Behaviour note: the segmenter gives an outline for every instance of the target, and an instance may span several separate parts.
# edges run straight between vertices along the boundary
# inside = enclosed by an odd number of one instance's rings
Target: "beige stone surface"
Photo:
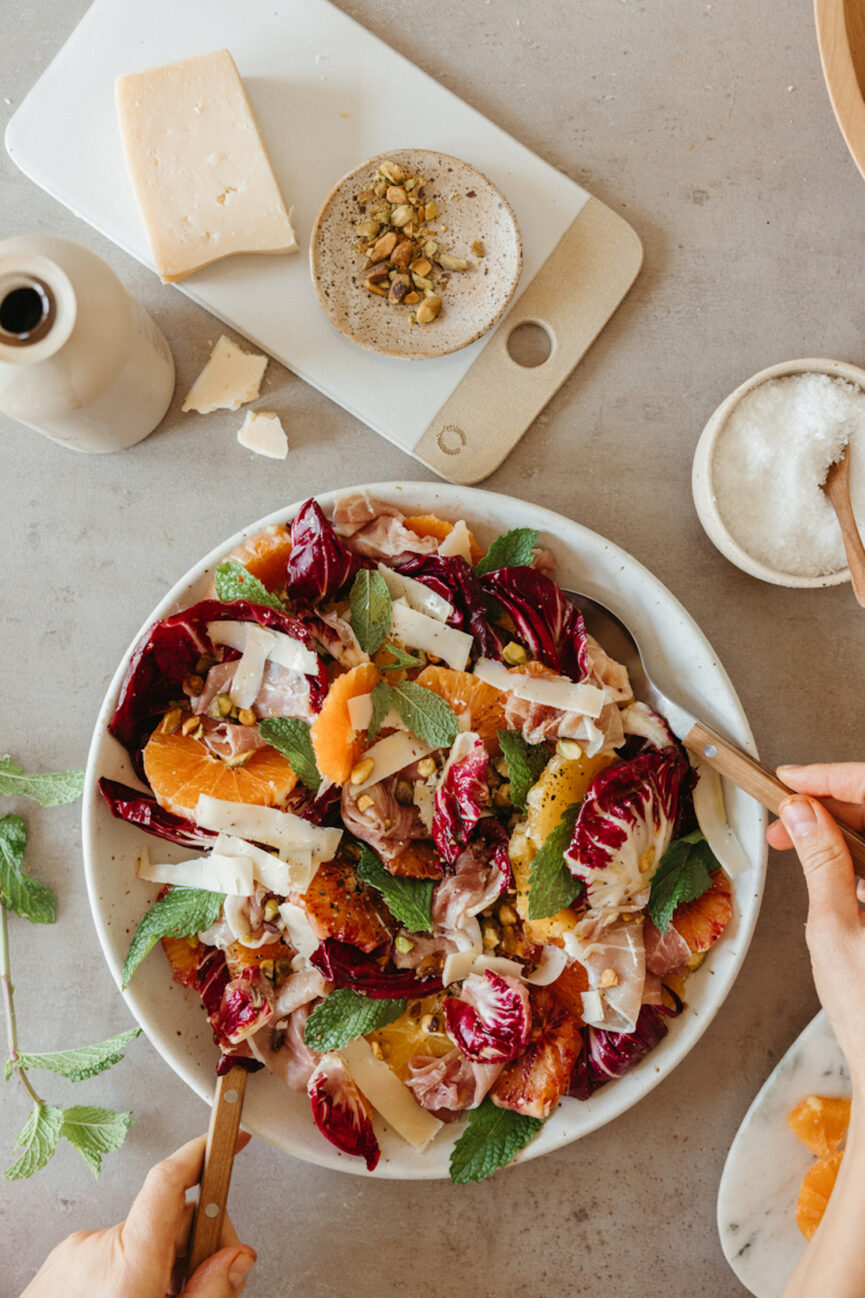
[[[688,478],[695,440],[715,405],[746,376],[775,361],[808,354],[865,361],[860,249],[865,238],[865,188],[837,132],[821,79],[810,5],[770,0],[533,0],[443,0],[423,7],[408,0],[344,0],[344,8],[630,220],[645,243],[645,267],[625,305],[489,485],[568,514],[627,548],[661,577],[703,626],[740,693],[765,759],[854,758],[862,753],[859,690],[865,622],[847,587],[804,593],[765,586],[731,568],[703,536],[692,505]],[[739,981],[709,1032],[671,1078],[615,1124],[563,1151],[466,1190],[443,1184],[361,1183],[254,1146],[239,1159],[230,1205],[240,1232],[262,1257],[247,1290],[254,1298],[433,1295],[593,1295],[733,1298],[744,1292],[724,1263],[715,1230],[715,1194],[726,1149],[756,1089],[817,1007],[803,939],[805,893],[794,861],[773,855],[761,922]],[[0,749],[40,769],[83,763],[95,712],[115,664],[146,612],[196,558],[238,527],[292,499],[355,481],[429,476],[415,463],[277,365],[270,365],[262,394],[284,422],[293,450],[282,468],[237,446],[235,414],[181,415],[179,403],[222,330],[214,319],[121,253],[20,175],[0,158],[0,237],[37,229],[77,239],[106,257],[167,333],[179,367],[178,399],[160,431],[127,453],[98,457],[79,456],[0,418],[0,500],[4,553],[0,571]],[[0,1184],[3,1296],[16,1294],[60,1235],[120,1217],[150,1162],[205,1126],[206,1110],[142,1040],[119,1068],[78,1088],[48,1076],[44,1088],[58,1103],[97,1102],[134,1108],[136,1121],[123,1152],[110,1157],[97,1184],[69,1148],[30,1184]],[[33,869],[59,891],[60,917],[56,930],[10,925],[22,1041],[36,1051],[98,1038],[127,1026],[130,1018],[99,953],[83,889],[78,810],[24,808],[31,824]],[[6,119],[85,12],[85,0],[5,0],[0,11],[0,120]],[[26,1115],[21,1094],[3,1091],[0,1156],[9,1161],[13,1134]]]

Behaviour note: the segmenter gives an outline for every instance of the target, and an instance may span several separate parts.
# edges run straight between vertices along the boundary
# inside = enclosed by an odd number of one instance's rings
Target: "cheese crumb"
[[[285,432],[278,415],[273,412],[259,411],[250,411],[246,413],[244,422],[238,431],[237,437],[240,444],[250,450],[270,458],[285,459],[288,451],[288,444]]]
[[[238,410],[241,405],[257,399],[267,363],[267,357],[245,352],[223,334],[217,341],[206,365],[195,381],[183,404],[183,412],[195,411],[204,415],[219,409]]]

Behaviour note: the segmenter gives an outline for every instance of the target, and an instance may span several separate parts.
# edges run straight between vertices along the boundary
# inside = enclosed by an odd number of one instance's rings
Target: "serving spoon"
[[[860,606],[865,607],[865,552],[850,499],[850,447],[849,442],[845,447],[841,457],[831,465],[822,488],[836,513],[841,532],[850,573],[853,592]]]
[[[635,698],[641,699],[664,718],[681,743],[700,760],[746,792],[774,814],[778,816],[781,802],[795,792],[783,783],[771,769],[708,724],[698,719],[660,690],[646,668],[637,640],[624,622],[606,606],[594,598],[565,589],[564,594],[583,613],[587,629],[604,647],[608,654],[627,668]],[[851,855],[856,873],[865,878],[865,838],[845,825],[839,824]]]

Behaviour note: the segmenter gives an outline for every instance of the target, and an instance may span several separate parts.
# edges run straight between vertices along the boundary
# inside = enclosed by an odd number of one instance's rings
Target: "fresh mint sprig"
[[[373,705],[373,721],[378,720],[378,729],[384,716],[392,706],[409,731],[432,748],[450,746],[460,732],[459,723],[455,713],[440,695],[414,682],[405,680],[392,685],[379,681],[372,691]],[[374,737],[371,726],[370,739]]]
[[[78,769],[45,773],[25,773],[20,765],[8,754],[0,758],[0,795],[29,797],[45,807],[60,805],[74,801],[82,795],[85,771]]]
[[[361,569],[356,575],[350,591],[350,619],[352,628],[361,647],[367,654],[373,655],[382,647],[391,628],[393,617],[393,607],[390,594],[381,573],[374,569]]]
[[[526,796],[533,785],[537,782],[551,757],[550,749],[544,743],[530,744],[519,731],[499,730],[497,734],[508,767],[511,801],[518,810],[526,811]]]
[[[0,818],[0,902],[21,917],[32,923],[53,924],[56,918],[56,898],[51,888],[30,876],[24,861],[24,856],[28,833],[26,824],[22,817],[14,814],[8,814]]]
[[[59,1074],[73,1083],[88,1079],[115,1065],[123,1059],[125,1047],[142,1032],[137,1026],[97,1044],[49,1053],[18,1053],[15,1059],[7,1059],[5,1066],[5,1080],[10,1080],[15,1069],[32,1070],[46,1070]]]
[[[536,1136],[544,1124],[542,1120],[499,1107],[487,1096],[477,1108],[467,1112],[467,1125],[454,1145],[449,1162],[450,1179],[455,1184],[466,1184],[483,1180],[505,1165]]]
[[[475,573],[479,578],[492,571],[507,567],[530,566],[533,556],[533,552],[538,540],[538,533],[532,528],[518,528],[511,530],[495,539],[491,544],[486,554],[475,567]]]
[[[581,804],[577,802],[566,809],[559,824],[550,832],[532,861],[530,868],[528,900],[528,919],[533,920],[547,918],[570,906],[582,888],[582,883],[572,875],[564,860],[564,853],[570,842],[576,820]]]
[[[225,900],[224,894],[201,889],[179,887],[175,886],[146,912],[137,926],[124,963],[121,979],[122,987],[126,988],[139,964],[162,936],[187,937],[209,928],[216,922]]]
[[[720,868],[720,864],[702,833],[698,830],[671,843],[652,877],[648,907],[649,916],[662,933],[667,932],[677,905],[700,898],[711,886],[713,872]]]
[[[286,606],[277,596],[268,591],[262,582],[251,573],[238,560],[232,559],[224,562],[215,569],[215,585],[217,596],[220,601],[228,603],[242,600],[284,611]]]
[[[363,844],[357,872],[362,881],[376,889],[382,896],[394,918],[410,932],[415,933],[430,931],[433,926],[431,907],[435,881],[393,876],[384,866],[374,851],[367,844]]]
[[[318,792],[322,778],[318,769],[310,733],[310,726],[299,718],[287,717],[276,717],[262,720],[259,724],[259,732],[264,739],[281,753],[289,762],[298,777],[307,789],[314,793]]]
[[[382,647],[393,658],[391,662],[377,664],[380,671],[389,671],[409,669],[423,665],[420,658],[399,646],[386,641]]]
[[[369,999],[351,988],[338,988],[333,991],[311,1013],[304,1026],[304,1043],[318,1053],[339,1049],[348,1042],[392,1022],[405,1012],[407,1002],[403,999]]]

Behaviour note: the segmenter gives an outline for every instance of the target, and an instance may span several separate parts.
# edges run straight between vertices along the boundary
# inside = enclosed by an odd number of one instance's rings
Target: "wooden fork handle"
[[[187,1278],[205,1260],[220,1249],[229,1188],[248,1075],[248,1070],[234,1065],[229,1071],[218,1078],[209,1127],[198,1202],[192,1224],[187,1252]]]
[[[796,792],[783,783],[772,770],[703,722],[696,722],[682,741],[686,748],[704,762],[754,798],[770,811],[777,815],[782,801]],[[838,824],[852,858],[856,874],[865,877],[865,838],[845,825]]]

